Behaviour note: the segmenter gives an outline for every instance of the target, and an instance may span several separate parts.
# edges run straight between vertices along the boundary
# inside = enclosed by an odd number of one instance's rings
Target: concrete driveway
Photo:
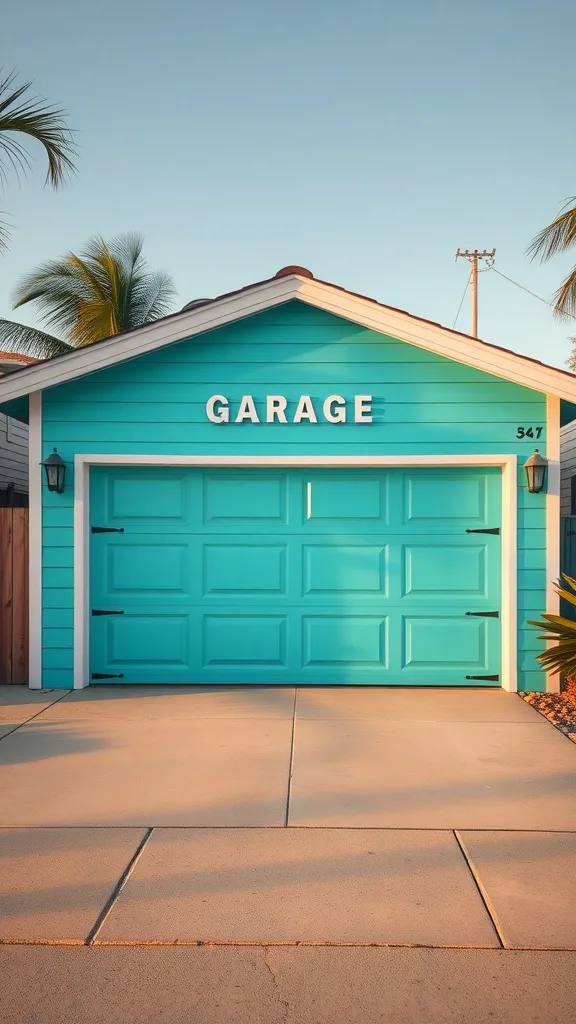
[[[6,866],[0,933],[5,969],[37,975],[40,963],[25,952],[26,944],[117,949],[120,963],[130,963],[118,946],[188,946],[199,950],[264,950],[263,970],[270,976],[273,948],[318,947],[311,965],[334,947],[384,956],[390,970],[402,972],[390,951],[413,954],[415,946],[448,960],[437,969],[450,977],[450,963],[467,949],[485,958],[516,950],[515,956],[543,957],[536,950],[576,951],[576,747],[519,698],[501,691],[235,688],[96,688],[65,694],[4,687],[0,700],[0,853]],[[557,1020],[548,1004],[542,1017],[530,1015],[539,1004],[534,998],[518,1020]],[[566,1000],[572,1000],[568,978],[576,966],[574,954],[566,951]],[[19,1020],[31,1020],[31,1004],[24,999]],[[62,978],[70,978],[70,963],[61,961]],[[341,985],[342,966],[339,962],[333,984]],[[271,1011],[256,1020],[275,1020]],[[515,992],[510,1006],[521,1006]]]

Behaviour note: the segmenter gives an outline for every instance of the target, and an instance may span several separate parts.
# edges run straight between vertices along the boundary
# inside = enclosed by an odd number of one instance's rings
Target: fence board
[[[28,679],[28,509],[0,508],[0,683],[26,683]]]
[[[12,640],[12,509],[0,508],[0,682],[11,682],[12,674],[12,652],[11,648]]]
[[[28,683],[28,509],[14,509],[13,511],[13,568],[12,572],[13,584],[12,625],[12,683]]]

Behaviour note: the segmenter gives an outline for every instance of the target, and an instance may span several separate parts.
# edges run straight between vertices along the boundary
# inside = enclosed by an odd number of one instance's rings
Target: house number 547
[[[517,431],[516,438],[519,439],[529,438],[532,439],[540,439],[543,429],[541,426],[537,427],[528,427],[518,426]]]

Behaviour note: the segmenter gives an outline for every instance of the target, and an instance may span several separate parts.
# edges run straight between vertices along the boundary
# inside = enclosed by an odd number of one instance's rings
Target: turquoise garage
[[[317,280],[305,269],[289,266],[270,279],[211,300],[202,300],[150,325],[13,373],[0,381],[0,408],[30,424],[30,686],[60,688],[105,684],[489,686],[528,690],[554,688],[535,661],[542,643],[528,621],[558,607],[553,584],[559,573],[559,440],[561,405],[576,399],[575,376]]]

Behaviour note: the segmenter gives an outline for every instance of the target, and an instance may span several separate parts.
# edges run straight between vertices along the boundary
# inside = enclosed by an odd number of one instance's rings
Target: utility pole
[[[480,260],[493,261],[496,252],[495,248],[491,251],[484,250],[462,251],[458,247],[455,257],[456,262],[459,257],[468,259],[471,265],[470,283],[471,291],[471,328],[470,332],[473,337],[478,337],[478,264]]]

